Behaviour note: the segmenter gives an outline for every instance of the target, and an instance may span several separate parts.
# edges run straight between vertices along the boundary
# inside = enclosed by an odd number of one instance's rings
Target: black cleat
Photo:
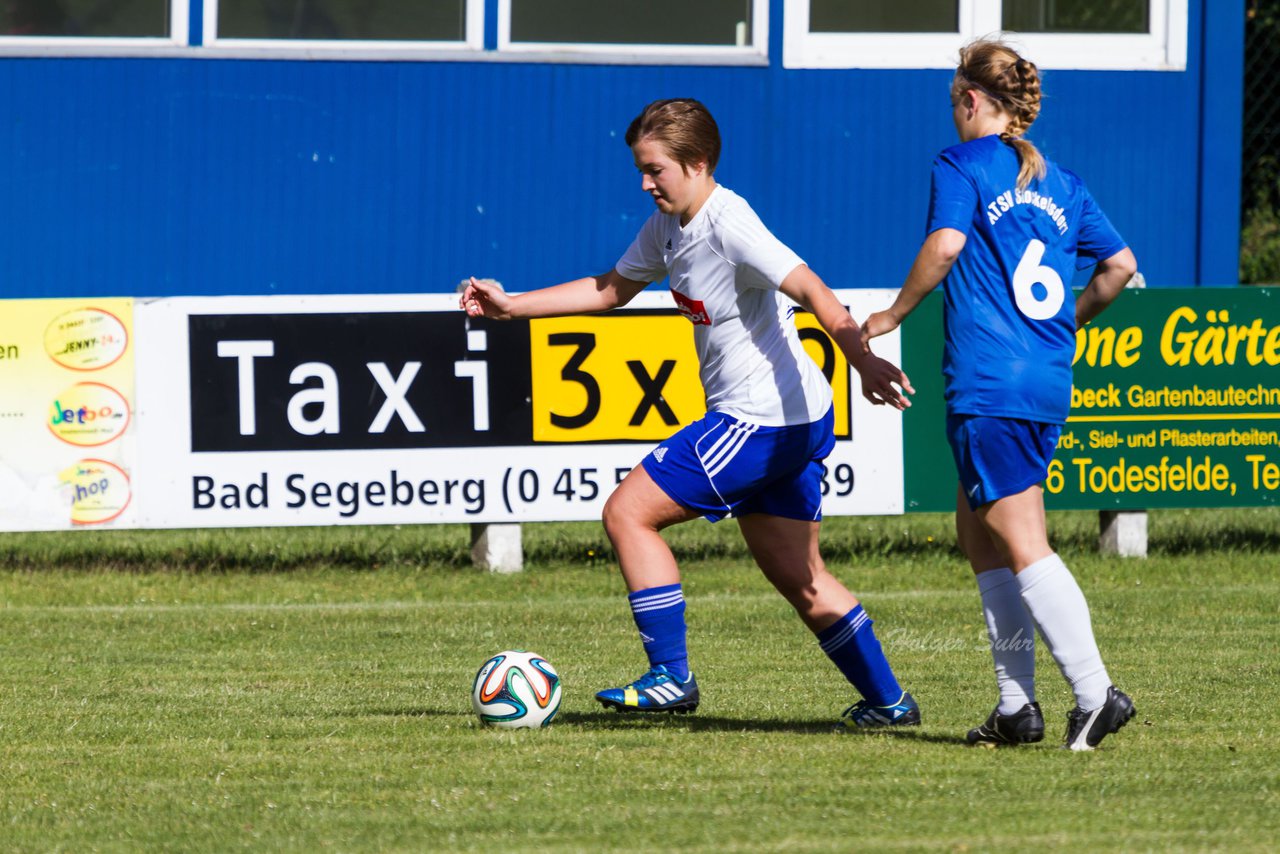
[[[1068,713],[1068,721],[1064,747],[1077,751],[1092,751],[1106,735],[1116,732],[1128,722],[1136,713],[1132,701],[1126,694],[1112,686],[1108,688],[1106,701],[1099,709],[1087,712],[1077,707]]]
[[[993,710],[985,723],[967,733],[966,740],[970,746],[982,745],[987,746],[1012,745],[1038,742],[1043,739],[1045,727],[1040,707],[1037,702],[1030,702],[1010,715],[1000,715],[997,710]]]

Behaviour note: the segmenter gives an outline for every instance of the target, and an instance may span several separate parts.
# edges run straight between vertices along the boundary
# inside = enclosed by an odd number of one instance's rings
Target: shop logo
[[[99,370],[116,362],[124,353],[128,344],[128,333],[122,321],[110,312],[95,308],[81,308],[61,315],[54,319],[45,330],[44,343],[47,354],[57,363],[72,370]]]
[[[123,512],[131,498],[130,482],[126,473],[116,465],[102,460],[84,459],[60,473],[59,478],[67,487],[70,504],[70,519],[73,524],[82,525],[101,524],[113,520]]]
[[[65,389],[52,401],[49,428],[54,436],[69,444],[86,447],[99,446],[118,438],[126,429],[130,420],[130,408],[128,402],[116,389],[104,384],[84,381]]]

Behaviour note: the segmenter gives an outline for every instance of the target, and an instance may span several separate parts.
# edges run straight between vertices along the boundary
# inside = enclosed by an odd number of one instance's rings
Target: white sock
[[[1078,706],[1085,711],[1095,710],[1105,703],[1110,680],[1099,653],[1092,629],[1088,605],[1082,592],[1070,571],[1056,554],[1052,554],[1025,568],[1016,575],[1023,601],[1060,669],[1075,694]]]
[[[975,574],[980,591],[1000,697],[997,712],[1003,715],[1013,714],[1027,704],[1034,701],[1034,643],[1035,627],[1020,595],[1020,588],[1011,570],[1006,567]]]

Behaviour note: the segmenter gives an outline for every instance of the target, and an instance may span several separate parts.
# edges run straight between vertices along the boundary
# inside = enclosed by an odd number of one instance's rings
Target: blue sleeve
[[[932,171],[931,194],[926,233],[931,233],[941,228],[953,228],[968,236],[978,204],[977,188],[970,177],[964,173],[959,165],[947,152],[943,152],[934,162]]]
[[[1082,204],[1080,213],[1077,246],[1077,269],[1082,269],[1110,257],[1125,248],[1127,244],[1116,230],[1088,191],[1082,187]]]

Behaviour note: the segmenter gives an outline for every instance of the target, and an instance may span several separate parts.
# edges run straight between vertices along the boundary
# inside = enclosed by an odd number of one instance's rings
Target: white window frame
[[[764,65],[768,63],[769,0],[751,0],[752,39],[744,46],[718,46],[714,45],[583,43],[555,42],[551,43],[513,42],[511,38],[512,0],[498,0],[497,21],[497,53],[505,58],[526,61],[604,63],[622,64]]]
[[[464,40],[458,41],[405,40],[350,40],[223,38],[218,37],[218,0],[204,0],[203,47],[212,51],[225,52],[240,56],[273,56],[285,58],[431,58],[432,54],[455,58],[458,53],[477,54],[483,50],[484,14],[484,0],[465,0]]]
[[[0,35],[0,55],[15,56],[55,55],[60,56],[93,55],[109,55],[115,53],[137,54],[141,50],[163,48],[186,47],[189,40],[189,16],[190,0],[169,0],[170,31],[168,36],[152,37],[51,36],[31,35]]]
[[[953,68],[957,60],[959,48],[971,40],[989,34],[1000,34],[1002,3],[997,0],[959,0],[957,33],[810,33],[810,0],[786,0],[784,15],[783,65],[787,68]],[[1131,70],[1185,70],[1187,54],[1188,0],[1149,0],[1150,30],[1145,34],[1117,34],[1005,33],[1006,38],[1029,56],[1039,67],[1049,69]]]

